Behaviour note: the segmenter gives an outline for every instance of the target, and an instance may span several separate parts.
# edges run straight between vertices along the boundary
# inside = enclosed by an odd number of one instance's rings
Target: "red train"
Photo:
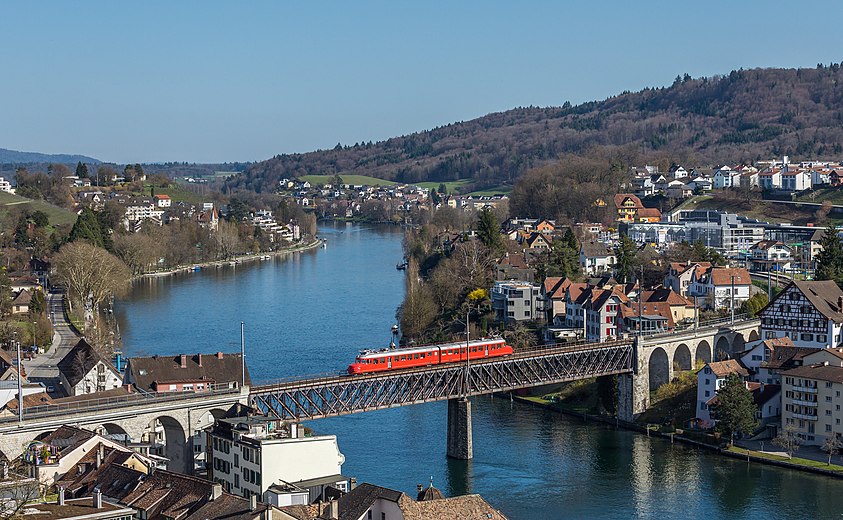
[[[462,361],[466,361],[467,347],[465,342],[459,343],[450,343],[393,349],[371,350],[361,351],[355,361],[348,368],[348,374],[372,373]],[[469,360],[477,360],[509,355],[513,353],[512,347],[506,344],[503,339],[482,339],[469,342]]]

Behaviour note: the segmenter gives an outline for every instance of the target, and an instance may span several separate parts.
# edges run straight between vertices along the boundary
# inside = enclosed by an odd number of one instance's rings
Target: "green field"
[[[475,191],[467,194],[467,195],[484,196],[498,195],[499,194],[507,195],[511,192],[512,188],[510,187],[501,186],[499,187],[491,188],[483,190]]]
[[[36,200],[30,199],[4,192],[0,192],[0,213],[5,214],[12,208],[16,206],[24,206],[34,211],[38,210],[43,212],[48,215],[50,224],[55,225],[73,224],[76,220],[77,216],[74,212],[53,205],[43,200]]]
[[[200,204],[209,200],[208,198],[203,196],[188,189],[183,184],[171,184],[168,188],[155,187],[154,194],[169,195],[173,202],[185,202],[191,204]],[[150,185],[145,185],[146,190],[144,195],[149,196],[150,192]]]
[[[341,178],[344,184],[353,185],[378,186],[384,186],[395,185],[395,182],[362,175],[340,175]],[[323,185],[332,183],[334,176],[330,175],[307,175],[305,176],[299,177],[299,180],[309,182],[313,185]]]
[[[448,193],[450,194],[455,192],[459,192],[462,187],[472,182],[470,179],[462,179],[455,181],[432,181],[417,183],[413,184],[423,188],[432,189],[438,189],[441,184],[444,184]]]

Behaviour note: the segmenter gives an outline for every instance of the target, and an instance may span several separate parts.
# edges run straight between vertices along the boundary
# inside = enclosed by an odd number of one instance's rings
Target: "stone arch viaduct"
[[[619,375],[619,419],[630,420],[648,408],[650,391],[672,380],[676,372],[693,369],[697,364],[730,358],[737,353],[743,351],[746,343],[758,340],[760,320],[754,319],[675,333],[655,335],[638,338],[635,350],[636,355],[634,373]]]

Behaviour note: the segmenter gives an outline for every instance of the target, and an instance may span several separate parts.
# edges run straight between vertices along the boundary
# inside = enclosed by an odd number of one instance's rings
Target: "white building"
[[[306,489],[307,481],[318,480],[320,488],[326,482],[343,491],[347,491],[347,479],[340,474],[346,457],[339,451],[336,435],[305,436],[303,430],[297,424],[283,425],[276,419],[263,416],[249,416],[218,420],[209,433],[208,458],[207,468],[208,478],[222,484],[226,491],[248,497],[254,495],[269,500],[265,495],[272,485],[288,483]]]
[[[802,191],[811,188],[811,175],[807,172],[803,170],[797,170],[793,171],[786,171],[782,172],[782,184],[781,188],[784,190],[793,191]]]
[[[827,360],[816,364],[807,364],[822,353],[828,357],[828,353],[818,352],[806,358],[806,364],[783,373],[782,398],[782,426],[794,428],[801,442],[808,445],[822,445],[825,440],[835,433],[839,436],[843,433],[843,412],[841,408],[843,401],[843,361],[838,355],[832,363]]]
[[[584,241],[581,243],[580,256],[580,265],[586,275],[591,275],[613,270],[616,263],[616,255],[603,244],[599,242],[588,242]]]
[[[743,302],[749,299],[752,284],[749,273],[745,268],[710,267],[700,275],[694,270],[688,294],[690,298],[698,297],[700,306],[717,310],[724,309],[739,308]]]
[[[841,344],[841,332],[843,332],[843,293],[834,281],[795,281],[778,294],[760,313],[762,339],[780,338],[787,335],[796,346],[823,348],[836,347]]]
[[[508,280],[510,281],[497,281],[491,290],[491,296],[492,308],[495,312],[496,320],[508,323],[512,322],[536,320],[543,318],[544,302],[541,296],[541,286],[535,285],[525,281]]]
[[[4,178],[0,176],[0,191],[1,191],[9,193],[14,194],[15,192],[14,188],[12,188],[11,183]]]
[[[163,194],[157,194],[152,198],[154,198],[155,204],[158,208],[166,208],[171,207],[172,201],[169,195]]]
[[[69,396],[75,396],[111,390],[122,386],[122,379],[118,371],[105,360],[82,338],[57,364],[63,392]]]
[[[749,377],[749,371],[736,360],[732,359],[723,361],[707,363],[704,367],[697,372],[698,382],[696,417],[702,427],[707,428],[714,426],[714,421],[711,416],[710,407],[713,399],[730,374],[736,374],[742,378]]]

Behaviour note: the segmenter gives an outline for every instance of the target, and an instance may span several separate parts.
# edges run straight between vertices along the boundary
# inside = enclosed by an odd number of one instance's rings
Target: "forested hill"
[[[670,87],[646,89],[580,105],[543,108],[519,108],[376,143],[365,143],[302,154],[280,155],[252,166],[243,174],[229,180],[229,186],[261,191],[272,188],[280,178],[314,174],[361,174],[404,182],[441,181],[474,178],[473,189],[512,184],[526,169],[548,163],[566,153],[577,153],[597,147],[622,148],[634,153],[638,159],[669,158],[693,164],[747,161],[785,155],[797,158],[827,158],[843,154],[843,71],[838,63],[813,69],[760,69],[732,71],[729,75],[704,78],[679,77]]]
[[[73,164],[80,162],[91,164],[100,164],[99,160],[82,155],[68,154],[47,154],[35,152],[24,152],[0,148],[0,164],[54,163]]]

